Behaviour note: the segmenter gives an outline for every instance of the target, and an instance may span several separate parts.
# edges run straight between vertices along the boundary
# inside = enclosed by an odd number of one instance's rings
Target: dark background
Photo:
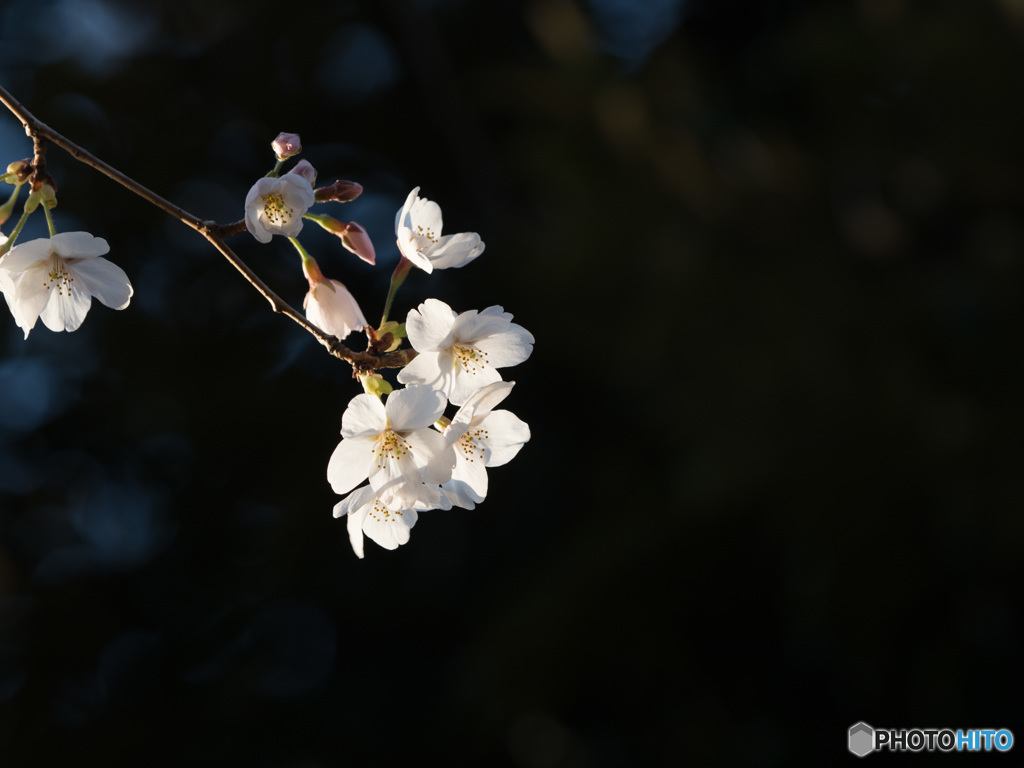
[[[1024,484],[1021,469],[1024,6],[1018,0],[816,2],[713,0],[358,1],[303,6],[261,2],[10,0],[0,14],[0,82],[46,123],[197,216],[237,221],[247,189],[273,163],[268,144],[279,131],[298,131],[322,182],[348,177],[365,185],[363,198],[333,212],[366,225],[378,249],[378,266],[365,265],[309,224],[303,236],[327,275],[345,281],[375,321],[396,259],[392,218],[412,186],[443,205],[446,232],[480,231],[488,249],[466,269],[412,275],[397,298],[398,316],[431,295],[461,310],[501,304],[537,337],[532,359],[504,375],[518,384],[504,405],[531,424],[533,438],[513,463],[490,472],[490,497],[475,511],[425,512],[406,547],[354,557],[324,474],[346,402],[360,390],[345,366],[267,305],[197,234],[52,147],[48,161],[60,187],[57,227],[104,236],[137,292],[123,313],[95,304],[79,332],[54,334],[39,324],[26,342],[10,317],[0,318],[0,761],[5,767],[195,765],[297,768],[374,765],[579,766],[852,764],[845,731],[859,719],[880,727],[1007,728],[1024,735],[1020,654]],[[238,236],[231,244],[285,298],[298,306],[307,288],[289,245]],[[0,165],[32,154],[14,117],[0,117]]]

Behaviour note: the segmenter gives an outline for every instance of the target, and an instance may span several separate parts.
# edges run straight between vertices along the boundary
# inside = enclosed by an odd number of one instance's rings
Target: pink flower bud
[[[363,191],[363,186],[355,182],[343,180],[337,180],[331,185],[319,188],[315,190],[315,195],[317,202],[335,201],[340,202],[348,202],[357,198]]]
[[[300,138],[298,134],[290,133],[280,133],[276,139],[272,142],[272,147],[278,160],[282,161],[287,158],[292,157],[300,153],[302,148]]]
[[[341,235],[342,243],[345,248],[350,251],[369,264],[375,264],[375,250],[366,230],[356,222],[349,222],[347,228]]]
[[[300,160],[288,173],[297,175],[307,180],[311,186],[315,183],[316,177],[316,171],[312,165],[306,160]]]

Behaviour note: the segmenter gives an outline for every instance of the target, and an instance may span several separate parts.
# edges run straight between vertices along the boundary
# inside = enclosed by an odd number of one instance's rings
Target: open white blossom
[[[335,336],[339,339],[344,339],[353,331],[362,330],[367,324],[365,318],[354,297],[341,282],[331,279],[315,283],[311,282],[309,291],[305,297],[303,306],[308,320],[326,332]]]
[[[450,479],[455,460],[454,450],[446,439],[430,427],[442,414],[446,404],[444,396],[430,387],[414,386],[392,392],[384,405],[376,395],[363,393],[351,400],[342,418],[342,440],[331,455],[326,476],[336,494],[345,494],[368,478],[375,496],[390,508],[408,509],[420,504],[431,506],[441,503],[440,485]]]
[[[437,203],[418,196],[419,186],[410,192],[403,207],[396,215],[395,229],[398,246],[402,254],[415,266],[429,273],[434,270],[464,266],[483,252],[485,247],[478,233],[462,233],[442,236],[442,217],[441,210]]]
[[[24,332],[26,339],[39,318],[52,331],[74,331],[80,327],[90,308],[93,295],[106,306],[120,310],[128,306],[134,291],[123,269],[100,256],[109,252],[107,241],[85,232],[68,232],[15,245],[0,261],[0,287],[17,324]]]
[[[260,243],[269,243],[275,233],[292,238],[300,233],[303,224],[302,217],[315,202],[312,184],[299,173],[287,173],[279,177],[266,177],[259,179],[248,192],[245,203],[245,222],[248,230]]]
[[[458,411],[444,432],[445,437],[455,446],[456,461],[451,480],[441,486],[452,505],[474,510],[475,504],[484,501],[488,487],[486,468],[504,465],[510,461],[530,438],[529,426],[509,411],[493,410],[512,390],[514,383],[500,381],[477,390]]]
[[[428,299],[407,315],[406,328],[409,341],[418,354],[398,375],[398,380],[404,384],[426,384],[442,392],[454,405],[462,405],[479,388],[502,379],[496,368],[512,366],[525,361],[532,352],[534,337],[520,325],[511,322],[513,316],[496,305],[479,312],[473,310],[457,314],[445,303],[436,299]]]
[[[418,513],[434,506],[420,503],[409,509],[401,509],[394,504],[390,506],[379,498],[370,486],[362,486],[351,493],[335,505],[333,514],[335,518],[347,515],[347,529],[353,550],[359,558],[364,558],[364,535],[385,549],[393,550],[409,541],[411,529],[418,520]],[[439,509],[451,509],[451,503],[442,495],[439,501]]]

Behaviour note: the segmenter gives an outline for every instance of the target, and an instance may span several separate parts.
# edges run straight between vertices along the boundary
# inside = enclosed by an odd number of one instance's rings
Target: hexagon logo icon
[[[874,750],[874,729],[870,726],[863,722],[859,722],[849,728],[848,744],[849,751],[859,757],[865,756]]]

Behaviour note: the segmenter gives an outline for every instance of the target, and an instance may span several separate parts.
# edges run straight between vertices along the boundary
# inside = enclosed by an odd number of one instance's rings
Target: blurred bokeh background
[[[444,208],[446,231],[480,231],[487,253],[465,269],[411,276],[395,302],[398,315],[432,295],[461,310],[501,304],[538,339],[532,359],[505,374],[518,385],[504,405],[531,424],[533,438],[513,463],[490,472],[490,496],[477,510],[424,513],[407,547],[354,557],[324,474],[346,402],[359,391],[347,368],[264,302],[198,235],[52,147],[47,159],[60,187],[57,227],[103,236],[137,292],[123,313],[95,304],[79,332],[53,335],[40,324],[27,341],[8,316],[0,317],[0,763],[6,766],[202,765],[283,768],[426,764],[553,767],[826,765],[846,759],[846,729],[860,719],[878,727],[1006,727],[1024,735],[1020,654],[1024,481],[1021,471],[1024,205],[1024,4],[1020,0],[804,2],[797,0],[355,0],[291,6],[254,1],[6,0],[0,13],[0,82],[47,124],[192,213],[223,222],[239,220],[247,188],[273,164],[268,143],[281,131],[298,131],[322,182],[344,177],[364,184],[364,196],[334,213],[368,227],[379,261],[369,267],[309,224],[303,236],[326,274],[346,282],[371,320],[379,316],[395,260],[393,217],[413,185]],[[244,234],[231,244],[282,296],[298,306],[307,287],[286,242],[261,246]],[[0,114],[0,165],[32,154],[19,123]]]

